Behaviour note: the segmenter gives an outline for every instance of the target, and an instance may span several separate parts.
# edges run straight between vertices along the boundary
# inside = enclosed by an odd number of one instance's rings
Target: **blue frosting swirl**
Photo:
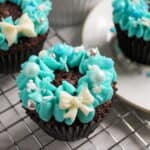
[[[18,76],[16,81],[19,91],[20,98],[22,102],[23,107],[31,110],[34,109],[38,113],[40,118],[44,121],[49,121],[53,117],[59,122],[64,122],[68,125],[73,124],[74,120],[65,118],[65,114],[69,110],[64,110],[60,108],[60,95],[62,91],[67,93],[75,97],[74,93],[80,93],[84,87],[87,87],[94,100],[88,106],[89,108],[94,110],[86,115],[81,111],[79,110],[76,117],[83,123],[89,123],[93,118],[95,113],[95,108],[100,105],[112,99],[113,93],[112,83],[117,81],[117,77],[116,72],[114,67],[114,63],[112,59],[103,56],[95,49],[88,51],[82,47],[74,47],[64,44],[58,44],[47,50],[43,50],[39,53],[39,57],[34,55],[29,58],[29,60],[22,64],[22,70]],[[55,70],[64,70],[69,73],[70,68],[75,68],[73,67],[77,67],[79,71],[82,75],[78,82],[77,87],[74,86],[70,83],[64,80],[61,85],[57,87],[52,83],[55,78]],[[94,56],[92,54],[94,50]]]
[[[28,14],[28,15],[32,21],[35,27],[35,31],[37,35],[41,35],[46,33],[48,31],[49,25],[48,16],[52,8],[52,2],[51,4],[50,0],[17,0],[0,0],[0,4],[5,2],[8,1],[14,3],[20,7],[22,11],[23,14]],[[1,27],[0,28],[0,49],[4,51],[8,51],[9,49],[8,43],[4,35],[3,34]],[[19,20],[12,21],[12,17],[11,16],[7,18],[5,18],[1,21],[5,22],[9,22],[10,24],[10,19],[13,25],[17,24],[17,21]],[[17,44],[17,39],[16,42]]]
[[[138,38],[142,38],[146,41],[150,41],[150,14],[148,5],[148,1],[144,0],[123,0],[117,1],[119,0],[113,0],[113,6],[114,8],[113,13],[114,17],[113,19],[116,24],[119,24],[122,30],[128,31],[128,36],[130,37],[135,36]]]

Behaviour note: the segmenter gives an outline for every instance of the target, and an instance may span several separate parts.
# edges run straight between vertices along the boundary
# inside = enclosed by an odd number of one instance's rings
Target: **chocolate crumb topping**
[[[54,85],[57,86],[61,85],[64,80],[69,82],[71,84],[75,86],[77,86],[78,81],[81,77],[83,75],[79,73],[78,68],[72,68],[74,69],[70,69],[69,72],[61,71],[59,70],[55,71],[55,80],[53,82]]]
[[[1,22],[2,18],[6,18],[12,16],[13,20],[15,20],[21,16],[22,15],[22,11],[21,10],[16,4],[9,2],[4,2],[6,3],[1,3],[0,6],[0,20]]]

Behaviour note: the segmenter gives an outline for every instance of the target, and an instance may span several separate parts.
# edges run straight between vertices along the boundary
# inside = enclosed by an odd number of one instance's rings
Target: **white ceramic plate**
[[[83,19],[84,21],[86,17],[89,12],[100,0],[52,0],[53,8],[53,9],[50,16],[50,24],[55,27],[56,26],[63,27],[61,26],[75,25],[83,22]]]
[[[141,109],[147,112],[150,112],[150,78],[146,74],[150,71],[150,67],[148,67],[137,64],[132,63],[124,57],[120,51],[118,51],[115,34],[114,34],[110,32],[110,28],[113,27],[112,16],[112,10],[111,1],[113,0],[104,0],[99,3],[99,4],[88,16],[83,29],[83,33],[82,37],[83,43],[86,47],[100,47],[101,51],[101,53],[108,56],[113,58],[114,59],[116,63],[116,67],[118,74],[118,95],[120,99],[133,105],[140,109]]]
[[[82,36],[82,40],[83,44],[87,47],[96,47],[94,46],[102,47],[106,46],[112,37],[113,35],[110,31],[110,29],[114,27],[112,20],[112,10],[111,1],[113,0],[101,0],[99,4],[94,8],[88,16],[85,22],[83,29]]]

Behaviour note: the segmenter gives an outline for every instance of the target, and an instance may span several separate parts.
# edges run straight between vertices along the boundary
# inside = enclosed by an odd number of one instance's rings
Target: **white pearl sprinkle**
[[[45,4],[42,4],[38,6],[38,10],[43,11],[45,8],[46,7]]]
[[[49,100],[51,100],[55,97],[53,96],[44,96],[43,99],[44,101]]]
[[[93,75],[90,77],[94,84],[97,85],[97,83],[99,83],[105,80],[105,75],[104,71],[100,69],[97,65],[88,65],[88,69],[93,72]]]
[[[35,102],[34,104],[33,100],[28,100],[28,104],[27,105],[28,109],[33,111],[34,109],[35,111]]]
[[[87,53],[88,53],[88,57],[89,56],[96,55],[98,52],[99,51],[98,48],[91,48],[93,49],[89,49]],[[89,55],[89,54],[90,54],[91,55]]]
[[[39,57],[41,58],[45,56],[45,54],[46,56],[48,52],[46,51],[48,50],[43,50],[39,52]]]
[[[27,65],[24,66],[23,73],[28,77],[33,77],[37,76],[40,70],[39,66],[37,66],[39,65],[33,62],[29,62],[25,64]]]
[[[139,2],[139,0],[133,0],[134,3],[138,4]]]
[[[82,46],[75,47],[74,50],[75,52],[79,52],[80,50],[84,50],[85,49],[84,45],[80,45]]]
[[[96,47],[97,48],[93,48],[93,51],[96,53],[100,52],[98,51],[100,50]]]
[[[141,18],[143,19],[138,20],[139,25],[141,23],[146,26],[149,27],[150,27],[150,20],[146,18]]]
[[[56,58],[56,55],[54,53],[50,53],[50,57],[55,58]]]
[[[36,85],[33,81],[34,80],[29,80],[29,82],[27,84],[27,91],[30,92],[33,90],[37,90],[37,86]]]
[[[39,22],[42,23],[46,20],[44,18],[40,18]]]
[[[102,87],[98,86],[97,86],[92,89],[94,93],[98,94],[102,89]]]

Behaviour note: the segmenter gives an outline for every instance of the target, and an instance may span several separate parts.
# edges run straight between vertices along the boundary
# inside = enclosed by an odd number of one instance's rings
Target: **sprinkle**
[[[105,76],[104,71],[100,69],[97,65],[88,65],[89,72],[90,71],[93,73],[89,75],[91,80],[92,80],[94,84],[95,84],[99,83],[105,80]]]
[[[27,91],[30,92],[33,90],[35,90],[33,91],[37,90],[37,88],[36,84],[32,81],[34,80],[29,80],[29,82],[27,84]]]
[[[82,46],[75,47],[74,50],[76,52],[80,52],[80,51],[85,49],[84,45],[80,45]]]
[[[139,2],[139,0],[133,0],[134,3],[138,4]]]
[[[94,93],[98,94],[102,89],[102,87],[98,86],[97,86],[92,89]]]
[[[41,23],[42,23],[46,20],[44,18],[40,18],[39,21]]]
[[[54,53],[50,53],[50,57],[55,58],[56,58],[56,55]]]
[[[39,66],[37,64],[33,62],[28,62],[25,66],[24,70],[23,68],[23,73],[28,77],[33,77],[37,76],[40,70]]]
[[[33,100],[28,100],[28,104],[27,105],[28,109],[34,111],[35,109],[35,102],[34,104]]]
[[[43,100],[51,100],[55,97],[53,96],[45,96],[44,95]]]
[[[89,52],[88,55],[90,54],[90,56],[94,56],[98,53],[99,49],[97,48],[91,48],[93,49],[89,49],[88,52]]]
[[[46,8],[45,4],[42,4],[38,6],[38,10],[42,11],[45,10],[45,6]]]
[[[141,23],[146,26],[149,27],[150,27],[150,20],[147,18],[140,18],[142,19],[138,19],[138,23],[141,24]]]
[[[41,58],[47,55],[48,51],[47,53],[47,50],[43,50],[39,52],[39,57]]]

